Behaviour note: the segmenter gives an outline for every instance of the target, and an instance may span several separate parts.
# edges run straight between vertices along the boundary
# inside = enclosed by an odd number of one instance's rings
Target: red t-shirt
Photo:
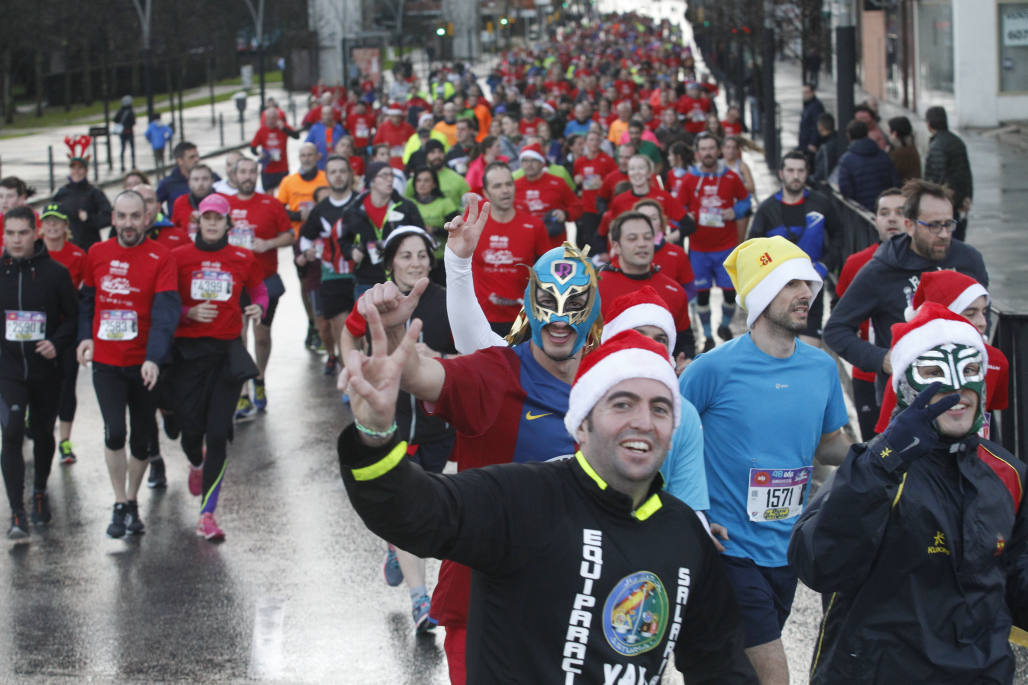
[[[601,151],[595,158],[591,159],[583,155],[575,160],[573,171],[573,177],[583,176],[583,180],[580,186],[582,190],[581,198],[584,212],[597,213],[596,201],[604,180],[610,173],[617,170],[617,165],[613,158]]]
[[[206,301],[214,303],[217,307],[217,316],[212,322],[203,323],[183,316],[175,333],[175,337],[186,338],[208,337],[224,340],[232,340],[240,336],[242,328],[242,311],[240,305],[240,297],[245,286],[251,293],[262,283],[262,272],[255,255],[251,251],[229,245],[215,252],[203,251],[194,244],[187,244],[174,250],[173,254],[177,265],[178,289],[184,310]]]
[[[876,243],[848,257],[841,271],[836,287],[837,296],[841,298],[859,271],[873,256],[880,245]],[[853,365],[851,378],[868,382],[875,382],[876,372],[866,371]],[[858,329],[858,337],[862,340],[869,341],[869,320],[865,320]]]
[[[660,273],[670,278],[684,287],[692,287],[695,277],[688,255],[682,247],[671,243],[665,242],[662,246],[656,249],[653,262],[654,266],[660,267]]]
[[[565,211],[568,221],[576,221],[582,214],[582,203],[565,181],[545,171],[534,182],[523,176],[515,181],[515,197],[532,215],[541,219],[551,210],[561,209]],[[565,231],[561,231],[560,235],[550,238],[551,247],[561,246],[566,237]]]
[[[676,108],[679,113],[685,117],[684,128],[691,133],[696,134],[702,131],[705,127],[707,114],[710,110],[710,100],[702,98],[694,99],[684,94],[676,104]]]
[[[365,171],[365,163],[363,157],[358,154],[353,154],[348,160],[355,177],[360,177],[364,175]]]
[[[628,177],[626,172],[622,171],[618,168],[616,168],[606,175],[598,192],[597,197],[604,200],[609,204],[614,197],[615,193],[614,191],[617,185],[623,181],[628,181]]]
[[[599,290],[604,320],[609,318],[610,308],[619,296],[634,292],[647,285],[653,287],[667,304],[675,323],[676,331],[683,331],[691,325],[688,309],[688,298],[682,286],[661,272],[651,272],[648,277],[634,278],[626,275],[619,270],[604,270],[599,273]]]
[[[92,330],[94,344],[93,361],[109,365],[123,367],[139,365],[145,361],[153,301],[155,293],[178,290],[176,265],[171,251],[147,238],[133,248],[122,247],[115,238],[95,243],[87,252],[82,285],[95,289],[95,305]]]
[[[644,199],[649,198],[656,200],[660,203],[665,215],[670,221],[679,222],[686,214],[685,209],[681,203],[655,184],[651,183],[649,190],[645,196],[636,196],[632,190],[626,191],[614,197],[610,204],[608,211],[604,213],[601,223],[598,229],[598,233],[603,236],[607,235],[611,221],[623,213],[632,209],[636,203]]]
[[[192,243],[189,233],[185,230],[174,226],[166,226],[156,229],[157,233],[156,237],[150,236],[154,241],[165,246],[171,251],[183,245]]]
[[[721,125],[725,135],[738,135],[742,134],[742,122],[732,122],[722,121]]]
[[[229,196],[230,214],[229,218],[231,225],[229,236],[230,244],[252,250],[254,237],[270,241],[283,233],[292,233],[292,227],[283,205],[271,196],[261,193],[256,193],[247,200],[243,200],[237,195]],[[255,255],[262,269],[264,279],[278,272],[278,249],[271,249]]]
[[[371,222],[376,229],[381,229],[385,222],[386,214],[392,204],[391,201],[380,207],[374,205],[371,200],[371,195],[369,192],[364,198],[362,202],[363,206],[368,217]]]
[[[1009,363],[1003,352],[989,344],[985,344],[988,357],[986,377],[986,404],[985,409],[989,412],[1009,408]],[[897,405],[897,398],[890,377],[883,394],[878,422],[875,427],[875,433],[883,433],[891,421],[892,414]],[[989,440],[989,422],[983,424],[984,437]]]
[[[351,114],[346,121],[346,129],[353,138],[355,150],[361,150],[367,147],[375,130],[376,122],[376,118],[371,114],[367,112],[363,114]]]
[[[390,165],[398,169],[403,169],[403,162],[402,158],[404,147],[409,139],[415,132],[414,128],[406,121],[402,120],[399,125],[395,125],[387,118],[379,124],[373,139],[373,144],[385,143],[390,146]]]
[[[729,169],[723,169],[719,175],[697,176],[691,173],[685,175],[678,199],[692,216],[697,224],[697,231],[690,236],[690,251],[714,252],[733,249],[739,243],[736,221],[725,221],[719,217],[722,209],[731,209],[735,203],[746,198],[749,194],[739,176]],[[721,222],[720,226],[714,224],[714,216]]]
[[[192,203],[190,194],[187,193],[178,197],[173,204],[171,217],[171,221],[174,226],[187,232],[196,232],[198,229],[198,224],[194,219],[194,214],[197,210]]]
[[[519,129],[522,135],[527,136],[533,136],[537,135],[538,126],[543,120],[538,117],[534,117],[533,119],[522,119],[519,123]]]
[[[66,239],[61,251],[49,251],[49,256],[62,265],[68,270],[74,286],[77,290],[80,286],[83,280],[86,252]]]
[[[521,308],[523,295],[529,279],[528,268],[551,247],[550,239],[541,220],[525,212],[517,212],[512,220],[506,223],[499,223],[490,215],[472,257],[475,295],[489,322],[513,322]]]
[[[288,137],[285,131],[279,128],[271,129],[262,125],[256,133],[250,144],[251,148],[262,148],[263,152],[262,159],[266,157],[263,162],[263,172],[268,173],[288,173],[289,168],[286,148]]]

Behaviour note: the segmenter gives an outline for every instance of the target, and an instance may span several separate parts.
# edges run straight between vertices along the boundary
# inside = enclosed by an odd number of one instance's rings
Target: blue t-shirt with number
[[[822,434],[832,433],[849,422],[835,362],[825,352],[797,340],[793,355],[780,360],[759,350],[748,333],[696,358],[684,371],[679,381],[682,394],[697,408],[703,424],[705,462],[710,503],[709,521],[726,526],[730,540],[725,542],[726,555],[751,559],[758,565],[768,567],[786,566],[789,537],[809,490],[810,467]]]

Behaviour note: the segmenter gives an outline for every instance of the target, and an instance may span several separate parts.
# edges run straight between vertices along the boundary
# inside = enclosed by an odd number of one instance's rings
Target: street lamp
[[[147,101],[147,113],[148,121],[154,117],[154,108],[152,78],[152,36],[151,32],[152,0],[132,0],[141,24],[144,62],[143,66],[144,78],[144,85]],[[145,6],[141,3],[145,2]]]

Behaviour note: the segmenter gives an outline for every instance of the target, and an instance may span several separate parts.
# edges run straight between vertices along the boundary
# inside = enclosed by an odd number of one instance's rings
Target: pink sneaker
[[[224,532],[219,528],[212,513],[208,512],[202,514],[197,525],[196,534],[210,541],[217,541],[224,540],[225,536]]]
[[[198,496],[202,495],[203,479],[203,467],[194,467],[190,465],[188,477],[188,489],[191,495]]]

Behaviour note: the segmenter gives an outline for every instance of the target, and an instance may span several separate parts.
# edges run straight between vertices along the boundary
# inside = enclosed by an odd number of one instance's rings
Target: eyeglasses
[[[957,221],[952,219],[940,221],[928,222],[917,219],[916,223],[925,228],[933,235],[938,235],[944,230],[951,234],[953,233],[957,225]]]

